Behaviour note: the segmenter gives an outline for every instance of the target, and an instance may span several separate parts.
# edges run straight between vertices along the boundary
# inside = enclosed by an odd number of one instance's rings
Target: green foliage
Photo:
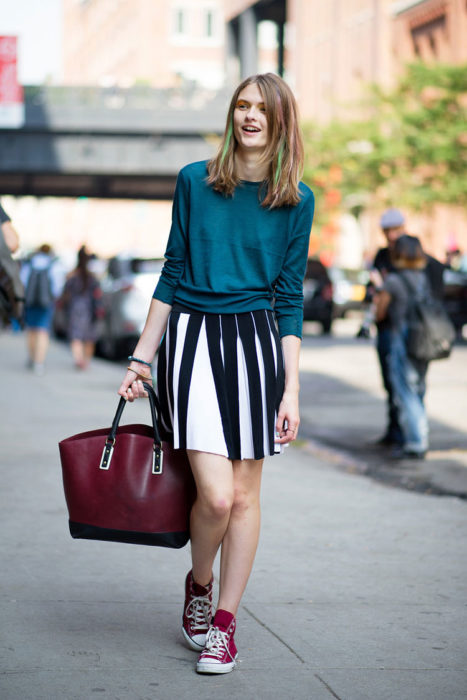
[[[357,214],[365,207],[393,205],[415,209],[426,209],[437,203],[467,205],[467,66],[431,65],[416,63],[408,66],[404,76],[395,90],[388,92],[374,86],[369,88],[368,96],[360,111],[367,116],[359,121],[336,121],[323,127],[311,123],[304,126],[306,157],[305,181],[316,191],[318,223],[325,226],[337,209],[347,208]]]

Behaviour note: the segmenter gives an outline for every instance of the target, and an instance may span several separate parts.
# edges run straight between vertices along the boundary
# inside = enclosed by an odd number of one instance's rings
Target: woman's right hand
[[[119,389],[118,394],[127,400],[131,402],[138,398],[147,397],[148,395],[143,385],[143,381],[146,381],[152,384],[152,378],[147,368],[143,369],[143,365],[138,366],[138,364],[132,362],[130,367],[134,366],[135,371],[128,369]]]

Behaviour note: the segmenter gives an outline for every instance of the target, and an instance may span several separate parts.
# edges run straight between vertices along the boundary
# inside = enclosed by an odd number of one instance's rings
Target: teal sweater
[[[212,313],[239,313],[274,307],[279,329],[280,336],[293,335],[301,337],[303,310],[303,286],[314,207],[314,194],[304,183],[300,183],[301,200],[297,206],[270,209],[260,206],[259,190],[262,183],[241,181],[231,198],[215,191],[205,182],[207,175],[206,160],[188,165],[179,172],[173,203],[172,224],[165,256],[166,260],[153,297],[171,305],[178,304],[193,310]]]

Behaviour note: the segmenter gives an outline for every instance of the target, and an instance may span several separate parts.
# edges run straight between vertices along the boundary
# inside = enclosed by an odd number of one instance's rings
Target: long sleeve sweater
[[[196,311],[215,313],[238,313],[274,307],[279,329],[280,336],[293,335],[301,337],[303,312],[303,286],[314,207],[314,194],[304,183],[300,183],[301,201],[296,205],[270,209],[261,206],[261,183],[241,181],[230,198],[216,191],[206,183],[207,171],[205,160],[185,166],[179,173],[173,203],[172,224],[165,256],[166,260],[153,297],[171,305],[177,304]]]

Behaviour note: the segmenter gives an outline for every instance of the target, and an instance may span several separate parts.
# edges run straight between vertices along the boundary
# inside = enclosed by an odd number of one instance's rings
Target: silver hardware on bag
[[[106,441],[102,455],[101,461],[99,467],[100,469],[105,470],[109,469],[114,449],[115,443],[115,438],[110,442]]]
[[[154,445],[153,450],[152,474],[157,475],[162,474],[163,468],[163,452],[161,447]]]

